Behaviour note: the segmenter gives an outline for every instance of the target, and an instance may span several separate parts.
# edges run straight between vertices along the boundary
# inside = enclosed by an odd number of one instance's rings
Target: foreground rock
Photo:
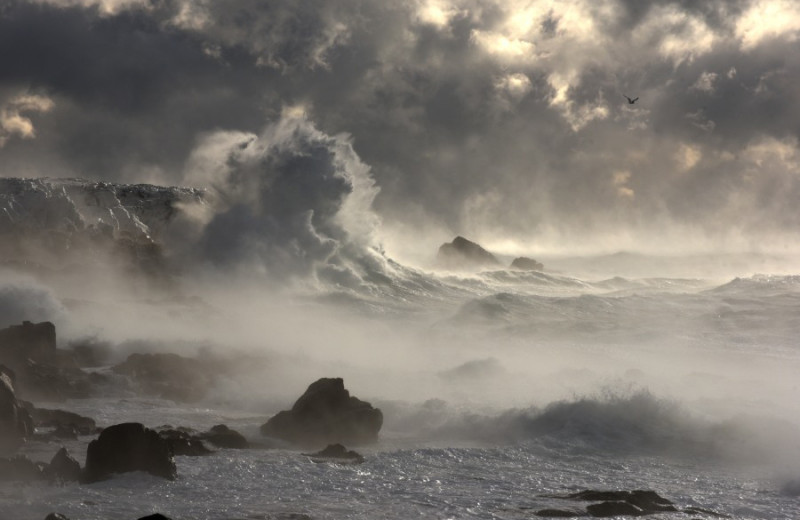
[[[442,269],[460,270],[479,269],[489,267],[499,267],[500,263],[497,258],[478,244],[459,236],[457,236],[452,242],[443,244],[438,250],[437,259],[437,265]]]
[[[284,440],[297,445],[312,447],[338,443],[354,445],[376,442],[383,422],[382,412],[368,403],[351,396],[345,388],[341,378],[323,378],[311,384],[303,395],[296,401],[291,410],[280,412],[261,426],[261,434]]]
[[[364,457],[355,451],[349,450],[344,446],[340,444],[331,444],[324,449],[316,453],[303,455],[311,458],[312,462],[319,463],[332,462],[342,464],[359,464],[364,462]]]
[[[171,447],[156,431],[146,428],[141,423],[122,423],[105,428],[97,439],[92,441],[88,446],[85,466],[82,481],[88,483],[106,479],[117,473],[136,471],[144,471],[156,476],[172,480],[176,478],[177,472]]]
[[[29,438],[33,435],[34,429],[33,422],[28,412],[17,398],[14,386],[14,373],[5,366],[0,365],[0,454],[7,454],[12,453]]]

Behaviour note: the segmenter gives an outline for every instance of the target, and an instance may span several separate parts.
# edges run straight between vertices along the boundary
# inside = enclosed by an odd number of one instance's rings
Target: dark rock
[[[458,235],[451,243],[446,243],[439,247],[437,258],[437,265],[442,268],[459,270],[468,269],[476,269],[488,267],[498,267],[500,263],[495,256],[476,243],[470,241]]]
[[[45,469],[45,475],[48,479],[62,482],[75,481],[79,481],[81,474],[81,470],[80,463],[70,455],[66,448],[62,447],[53,458],[50,463]]]
[[[540,271],[544,269],[544,265],[536,260],[526,257],[518,257],[513,260],[511,264],[511,268],[514,269],[529,271]]]
[[[154,514],[139,518],[138,520],[171,520],[170,518],[159,513]]]
[[[311,384],[303,395],[296,401],[291,410],[280,412],[260,427],[263,435],[274,437],[296,444],[310,447],[338,443],[355,445],[376,442],[383,420],[382,412],[368,403],[351,396],[345,388],[341,378],[323,378]]]
[[[324,449],[316,453],[303,455],[310,457],[312,461],[316,463],[327,462],[335,462],[353,464],[359,464],[364,462],[364,457],[355,451],[349,450],[344,446],[340,444],[331,444]]]
[[[28,412],[17,398],[13,382],[13,372],[0,365],[0,454],[12,453],[29,438],[33,435],[34,429],[33,422]]]
[[[44,520],[70,520],[69,518],[61,514],[57,513],[51,513],[47,515]]]
[[[200,435],[199,438],[209,442],[216,446],[224,448],[243,449],[249,448],[249,444],[245,437],[236,431],[229,428],[225,425],[216,425],[207,432]]]
[[[88,483],[108,478],[113,474],[134,471],[145,471],[153,475],[169,479],[175,479],[177,474],[172,451],[168,442],[162,438],[156,431],[146,428],[141,423],[124,423],[111,426],[103,430],[98,438],[90,443],[87,449],[86,462],[82,481]]]
[[[46,464],[39,462],[34,462],[23,456],[17,456],[12,458],[0,459],[0,481],[32,481],[44,479]]]
[[[670,501],[662,497],[653,491],[647,490],[621,491],[604,491],[587,490],[563,496],[556,496],[552,497],[570,500],[598,502],[587,506],[586,510],[589,515],[597,517],[626,516],[640,516],[664,512],[674,512],[678,511]]]
[[[175,456],[202,456],[211,454],[213,451],[207,448],[201,439],[187,431],[178,429],[167,428],[159,430],[159,435],[168,442]]]
[[[136,353],[130,355],[126,361],[113,367],[112,370],[116,373],[128,376],[142,393],[176,401],[191,402],[202,399],[206,394],[218,370],[213,363],[206,363],[197,359],[185,357],[170,353],[152,353],[146,354]]]
[[[75,413],[63,410],[39,408],[28,402],[22,402],[28,411],[36,427],[43,428],[52,428],[62,433],[73,432],[79,435],[93,435],[98,433],[96,423],[93,419],[79,415]]]
[[[25,320],[22,325],[14,325],[0,331],[0,359],[7,360],[12,367],[23,364],[27,358],[39,363],[51,363],[56,355],[56,332],[55,325],[49,321],[35,324]]]

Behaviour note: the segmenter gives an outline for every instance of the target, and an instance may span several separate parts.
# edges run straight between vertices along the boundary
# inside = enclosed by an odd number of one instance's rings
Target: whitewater
[[[202,430],[223,422],[259,443],[258,426],[278,410],[286,408],[316,376],[343,377],[350,391],[383,410],[385,421],[378,444],[356,447],[367,459],[362,465],[316,464],[292,447],[218,451],[209,457],[176,457],[179,479],[168,481],[142,473],[122,474],[101,483],[62,485],[3,483],[0,487],[0,519],[39,520],[55,510],[74,520],[138,518],[157,511],[174,519],[534,518],[543,509],[576,509],[576,505],[553,497],[587,489],[610,490],[652,489],[682,509],[697,507],[708,513],[660,513],[656,518],[800,519],[800,404],[796,375],[800,366],[800,275],[752,275],[722,282],[698,278],[577,278],[564,271],[525,272],[500,270],[464,275],[407,270],[381,292],[359,296],[348,292],[288,297],[274,304],[257,325],[219,309],[215,319],[289,340],[288,329],[307,350],[273,348],[270,368],[217,389],[206,401],[189,405],[128,394],[39,405],[65,409],[95,418],[99,426],[138,420],[151,428],[168,424]],[[57,447],[38,445],[22,451],[35,460],[48,461]],[[82,463],[88,437],[64,444]],[[174,302],[147,305],[185,318],[198,310],[176,312]],[[195,326],[197,338],[214,337],[209,323]],[[561,259],[562,266],[595,265],[597,260]],[[288,306],[302,327],[277,311]],[[97,312],[86,302],[72,313]]]

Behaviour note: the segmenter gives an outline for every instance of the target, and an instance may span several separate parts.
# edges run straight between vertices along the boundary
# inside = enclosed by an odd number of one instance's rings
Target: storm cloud
[[[800,7],[789,0],[689,1],[566,0],[554,1],[442,0],[367,1],[145,0],[15,0],[0,9],[0,176],[74,176],[126,182],[183,183],[203,176],[186,174],[211,136],[262,136],[265,126],[279,124],[288,107],[302,107],[306,125],[326,136],[346,135],[356,157],[380,189],[370,201],[383,222],[383,239],[390,254],[418,241],[427,247],[462,233],[499,249],[544,251],[562,248],[784,248],[795,243],[800,225],[800,97],[796,85],[800,70]],[[340,189],[322,184],[308,193]],[[640,98],[630,105],[624,95]]]

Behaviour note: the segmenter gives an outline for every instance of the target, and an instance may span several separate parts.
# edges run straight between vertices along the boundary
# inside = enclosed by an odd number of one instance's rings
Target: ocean
[[[277,411],[287,408],[317,377],[342,377],[350,393],[382,409],[385,423],[376,444],[353,447],[367,459],[360,465],[314,463],[298,449],[287,446],[242,450],[222,449],[207,457],[176,456],[178,479],[169,481],[142,473],[130,473],[92,484],[0,483],[0,520],[41,520],[52,511],[74,520],[135,519],[157,512],[176,520],[433,518],[528,519],[545,510],[581,511],[585,505],[557,497],[585,490],[654,490],[682,512],[657,513],[654,518],[800,519],[800,276],[791,274],[730,276],[684,276],[693,269],[673,270],[676,262],[618,256],[610,258],[550,258],[546,272],[493,270],[470,274],[436,273],[397,266],[375,291],[273,291],[259,300],[259,288],[194,286],[195,299],[152,301],[66,301],[62,314],[66,338],[94,320],[97,334],[107,330],[122,353],[144,349],[189,352],[218,348],[232,356],[264,356],[264,364],[218,383],[204,400],[189,404],[130,394],[36,404],[91,416],[102,426],[135,420],[151,427],[174,425],[204,430],[221,422],[259,443],[258,427]],[[60,444],[31,443],[21,451],[33,459],[48,461]],[[89,436],[63,443],[83,465]],[[610,263],[651,267],[628,277],[607,275],[616,271]]]

